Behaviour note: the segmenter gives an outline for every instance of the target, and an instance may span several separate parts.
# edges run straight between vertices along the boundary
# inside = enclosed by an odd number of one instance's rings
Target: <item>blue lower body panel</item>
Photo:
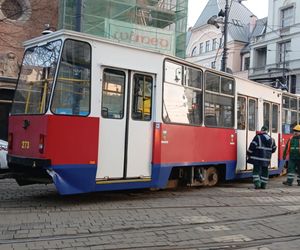
[[[97,164],[77,165],[59,165],[53,166],[47,170],[60,194],[65,195],[102,191],[136,189],[149,188],[165,188],[166,186],[173,167],[185,167],[187,168],[195,166],[215,166],[218,168],[219,165],[226,166],[225,173],[225,180],[231,180],[252,177],[252,172],[250,171],[236,172],[236,161],[225,161],[227,162],[184,163],[162,164],[156,164],[152,166],[152,173],[150,181],[141,181],[138,179],[126,182],[126,179],[114,183],[113,181],[107,182],[101,182],[101,184],[96,183]],[[281,174],[285,161],[279,161],[279,168],[275,170],[270,170],[270,175]]]
[[[55,185],[57,189],[60,194],[65,195],[84,193],[100,191],[123,190],[131,189],[154,188],[164,188],[167,184],[170,173],[173,167],[163,167],[160,165],[153,165],[152,170],[152,176],[151,180],[147,181],[135,181],[131,179],[130,181],[122,180],[125,181],[121,183],[119,182],[113,183],[113,181],[107,183],[103,182],[100,184],[96,184],[96,178],[97,164],[93,165],[59,165],[53,166],[48,169],[48,173],[52,178]]]

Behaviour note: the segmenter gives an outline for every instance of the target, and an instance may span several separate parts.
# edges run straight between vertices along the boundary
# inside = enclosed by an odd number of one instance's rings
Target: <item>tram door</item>
[[[246,156],[247,150],[253,138],[256,134],[257,126],[257,99],[249,97],[243,96],[238,96],[237,115],[237,122],[238,120],[237,129],[237,137],[238,141],[237,150],[237,164],[236,171],[238,172],[252,169],[254,165],[247,164],[246,160]]]
[[[269,127],[269,132],[270,136],[274,139],[277,146],[278,148],[278,144],[279,116],[279,106],[280,105],[265,101],[263,103],[263,125]],[[279,168],[278,167],[278,152],[276,149],[276,152],[272,154],[272,160],[271,158],[270,168],[275,169]]]
[[[151,177],[152,138],[153,129],[152,116],[152,107],[154,75],[145,74],[136,72],[107,68],[103,68],[102,73],[101,106],[101,113],[99,135],[98,166],[96,176],[96,180],[117,180],[129,178],[137,178],[142,179]]]

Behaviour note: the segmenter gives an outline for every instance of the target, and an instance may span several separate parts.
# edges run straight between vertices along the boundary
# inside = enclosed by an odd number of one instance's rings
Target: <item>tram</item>
[[[263,125],[269,126],[271,136],[275,139],[278,149],[273,155],[270,167],[270,175],[280,174],[283,168],[282,152],[292,127],[299,121],[299,98],[276,89],[207,68],[167,55],[118,43],[93,36],[66,30],[61,30],[44,36],[33,39],[25,43],[25,52],[9,120],[8,164],[12,177],[21,185],[54,183],[59,193],[64,195],[99,191],[147,188],[164,188],[177,185],[206,186],[213,186],[220,180],[228,180],[250,177],[252,165],[246,164],[246,149],[259,128]]]

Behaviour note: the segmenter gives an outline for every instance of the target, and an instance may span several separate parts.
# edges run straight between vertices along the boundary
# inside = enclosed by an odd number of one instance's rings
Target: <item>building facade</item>
[[[51,1],[43,0],[2,0],[0,3],[0,37],[1,35],[0,44],[0,139],[7,140],[8,117],[19,71],[19,67],[22,59],[22,55],[24,50],[23,45],[24,41],[40,35],[45,28],[45,24],[48,24],[53,27],[57,27],[58,13],[58,0]]]
[[[256,81],[262,82],[269,85],[286,89],[290,92],[300,94],[300,51],[299,47],[300,41],[300,17],[299,12],[300,4],[300,0],[269,0],[268,21],[265,33],[254,38],[251,44],[251,61],[250,65],[249,78]]]
[[[91,34],[110,39],[123,43],[128,43],[134,46],[146,48],[181,57],[185,57],[186,28],[187,24],[187,11],[188,1],[184,0],[95,0],[91,1],[87,0],[62,0],[60,3],[60,23],[59,27]]]
[[[224,13],[225,5],[225,0],[209,0],[206,6],[193,27],[189,29],[189,36],[186,53],[187,60],[199,64],[220,70],[223,51],[223,32],[222,32],[224,19],[222,19],[222,10]],[[257,19],[255,15],[242,4],[242,1],[230,1],[230,5],[228,29],[228,39],[227,46],[228,50],[227,59],[227,67],[226,71],[232,73],[247,77],[249,64],[250,50],[245,49],[250,42],[250,38],[256,26]],[[218,22],[216,25],[208,24],[208,20],[213,16],[217,17]]]

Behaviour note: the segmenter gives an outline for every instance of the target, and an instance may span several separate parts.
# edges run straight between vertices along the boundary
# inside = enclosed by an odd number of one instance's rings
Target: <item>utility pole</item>
[[[226,0],[225,7],[224,27],[223,33],[224,39],[223,48],[223,52],[221,64],[221,71],[226,72],[227,64],[227,50],[228,52],[227,43],[228,25],[228,23],[229,7],[228,0]]]

